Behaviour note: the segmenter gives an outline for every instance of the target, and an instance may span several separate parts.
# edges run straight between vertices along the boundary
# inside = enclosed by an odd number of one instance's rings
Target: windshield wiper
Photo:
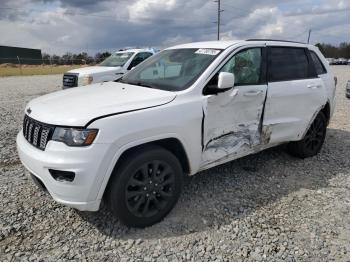
[[[135,85],[149,88],[156,89],[157,89],[157,87],[153,85],[147,83],[139,82],[129,82],[124,80],[123,77],[121,78],[116,80],[113,82],[118,82],[126,84]]]
[[[132,82],[128,84],[134,85],[150,88],[156,88],[156,87],[150,84],[141,82],[135,82],[137,83]]]

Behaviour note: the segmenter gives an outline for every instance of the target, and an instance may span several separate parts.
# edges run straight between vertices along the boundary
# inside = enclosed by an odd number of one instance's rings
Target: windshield
[[[151,57],[125,75],[119,82],[125,83],[149,87],[169,91],[180,91],[189,87],[211,63],[218,55],[222,50],[210,49],[202,49],[195,48],[191,49],[175,49],[165,50]]]
[[[99,64],[101,66],[115,67],[122,66],[127,62],[134,53],[132,52],[125,52],[121,53],[115,53],[110,56],[104,60],[104,61]]]

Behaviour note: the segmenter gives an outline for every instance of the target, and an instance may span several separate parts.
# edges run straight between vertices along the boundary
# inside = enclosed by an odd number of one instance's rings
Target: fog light
[[[71,182],[73,181],[75,177],[75,173],[70,171],[64,171],[49,169],[49,171],[51,175],[56,181],[63,182]]]

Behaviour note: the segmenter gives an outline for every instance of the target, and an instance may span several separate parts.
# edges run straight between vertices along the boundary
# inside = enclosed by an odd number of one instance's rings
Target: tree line
[[[93,56],[88,55],[86,52],[82,52],[77,54],[75,54],[68,52],[61,56],[57,55],[52,55],[45,53],[42,54],[43,65],[44,64],[49,64],[64,65],[71,64],[75,65],[88,64],[94,64],[102,62],[105,59],[111,55],[111,53],[107,51],[103,52],[99,52],[97,53]]]
[[[316,44],[316,45],[320,50],[326,58],[345,58],[350,59],[350,42],[345,42],[341,43],[337,46],[329,44],[321,43]]]
[[[99,52],[92,56],[88,55],[85,51],[77,54],[70,53],[68,52],[62,56],[56,55],[50,55],[46,53],[42,53],[42,59],[44,64],[54,64],[58,65],[69,64],[77,65],[84,64],[94,64],[99,63],[111,55],[111,53],[107,51],[103,52]],[[318,47],[325,57],[334,58],[345,58],[350,59],[350,43],[344,42],[336,46],[331,44],[321,43],[317,43],[316,46]]]

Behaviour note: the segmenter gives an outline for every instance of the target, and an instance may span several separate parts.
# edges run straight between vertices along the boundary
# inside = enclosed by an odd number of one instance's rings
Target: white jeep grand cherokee
[[[184,177],[221,164],[286,142],[291,153],[302,158],[314,156],[320,151],[325,138],[327,125],[334,110],[335,81],[326,60],[315,46],[298,43],[267,40],[248,40],[241,41],[199,42],[171,47],[153,56],[128,73],[118,82],[109,82],[61,91],[34,99],[26,106],[23,130],[18,134],[17,142],[20,159],[37,183],[45,187],[55,200],[68,206],[81,210],[97,211],[103,198],[113,212],[126,225],[140,227],[149,226],[161,220],[173,208],[179,197]]]

